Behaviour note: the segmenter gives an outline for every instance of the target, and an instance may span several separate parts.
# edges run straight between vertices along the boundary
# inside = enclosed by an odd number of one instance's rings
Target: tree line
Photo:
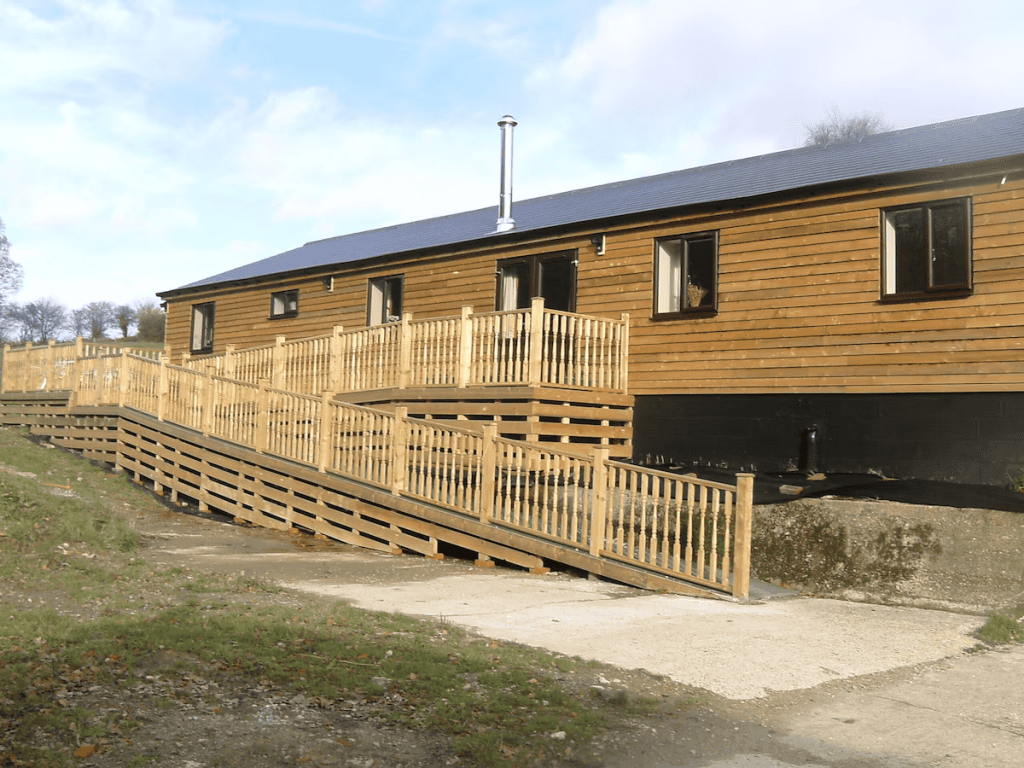
[[[74,310],[52,298],[44,298],[24,303],[5,301],[0,306],[0,341],[6,343],[14,341],[40,343],[80,336],[95,341],[107,338],[116,338],[150,342],[164,341],[165,313],[154,301],[142,301],[131,304],[117,304],[107,301],[95,301]]]
[[[43,343],[79,336],[95,341],[107,338],[108,332],[120,332],[120,338],[159,343],[164,341],[165,313],[154,301],[140,301],[133,304],[117,304],[107,301],[95,301],[74,310],[51,298],[46,298],[20,304],[9,299],[21,288],[23,281],[23,267],[10,257],[10,243],[4,232],[4,223],[0,218],[0,343],[23,342]]]

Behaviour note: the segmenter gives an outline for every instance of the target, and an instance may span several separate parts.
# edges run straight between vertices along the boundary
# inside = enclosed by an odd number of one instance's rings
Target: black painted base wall
[[[875,472],[901,479],[912,478],[1006,486],[1009,474],[1024,465],[1024,393],[971,393],[963,394],[906,394],[700,395],[637,396],[634,414],[634,460],[717,466],[737,471],[779,472],[814,469],[824,472]]]

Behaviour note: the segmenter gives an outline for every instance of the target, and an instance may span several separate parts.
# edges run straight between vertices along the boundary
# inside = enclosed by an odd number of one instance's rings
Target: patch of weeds
[[[979,638],[989,644],[998,644],[1014,642],[1024,642],[1024,627],[1019,620],[1024,613],[1024,609],[1018,607],[1008,614],[995,611],[991,612],[985,624],[979,631]]]

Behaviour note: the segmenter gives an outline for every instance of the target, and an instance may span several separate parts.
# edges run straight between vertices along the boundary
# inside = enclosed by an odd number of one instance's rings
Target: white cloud
[[[167,0],[140,0],[131,3],[114,0],[65,0],[58,4],[55,13],[35,13],[14,2],[0,0],[0,89],[25,90],[72,82],[88,82],[107,72],[132,73],[152,78],[171,79],[189,76],[224,39],[230,29],[226,22],[191,16],[180,12]]]

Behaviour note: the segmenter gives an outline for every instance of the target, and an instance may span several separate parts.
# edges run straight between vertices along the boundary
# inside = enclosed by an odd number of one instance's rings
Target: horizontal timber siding
[[[278,334],[294,338],[325,333],[331,326],[359,327],[365,323],[367,279],[394,274],[405,274],[405,309],[418,317],[456,315],[463,304],[480,313],[494,309],[495,265],[499,259],[576,248],[579,254],[576,312],[607,317],[630,313],[630,392],[634,395],[1003,391],[1024,390],[1024,282],[1024,183],[1020,167],[972,177],[967,169],[956,180],[878,184],[804,196],[749,202],[730,208],[652,215],[648,221],[593,223],[584,231],[492,247],[397,260],[386,266],[338,267],[333,294],[324,290],[320,275],[227,289],[220,294],[209,290],[169,301],[167,342],[176,355],[187,348],[191,303],[217,300],[216,347],[267,344]],[[965,195],[973,200],[973,294],[964,298],[880,304],[880,208]],[[655,238],[705,230],[719,230],[719,292],[717,316],[664,321],[652,321],[653,245]],[[298,318],[268,321],[270,292],[299,287],[300,311]],[[606,254],[598,256],[588,237],[597,231],[606,233]]]

